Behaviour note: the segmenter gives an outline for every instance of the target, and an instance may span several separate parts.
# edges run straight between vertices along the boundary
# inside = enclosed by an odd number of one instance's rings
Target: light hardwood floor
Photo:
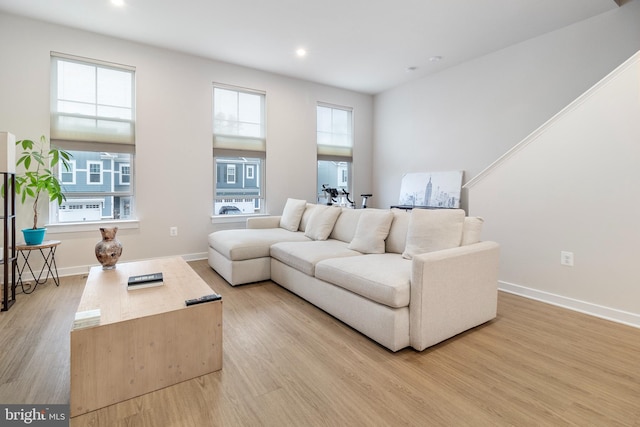
[[[483,426],[508,426],[572,425],[581,426],[640,426],[640,330],[501,292],[497,319],[422,352],[406,349],[394,354],[296,296],[270,282],[234,287],[229,286],[203,260],[189,263],[212,288],[223,295],[223,370],[72,419],[71,426]],[[31,295],[19,294],[16,305],[0,315],[0,403],[69,403],[69,331],[84,285],[84,277],[64,277],[59,288],[47,283]]]

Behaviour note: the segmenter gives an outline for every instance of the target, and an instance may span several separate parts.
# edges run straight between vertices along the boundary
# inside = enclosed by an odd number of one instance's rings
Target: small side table
[[[17,244],[15,249],[18,254],[17,258],[17,267],[18,275],[16,285],[20,285],[24,293],[28,294],[34,291],[38,284],[42,284],[46,282],[51,275],[56,286],[59,286],[59,279],[55,257],[56,248],[62,243],[58,240],[47,240],[38,245]],[[37,277],[29,263],[30,254],[35,250],[39,251],[42,256],[44,263]],[[34,286],[27,285],[26,289],[22,277],[25,268],[27,268],[34,279]],[[21,256],[24,264],[20,267],[20,258]],[[43,280],[42,277],[46,270],[46,275]]]

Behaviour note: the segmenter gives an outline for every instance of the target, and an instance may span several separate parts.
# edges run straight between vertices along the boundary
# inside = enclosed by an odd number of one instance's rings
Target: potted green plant
[[[24,172],[15,175],[15,193],[20,196],[21,202],[25,203],[28,197],[33,199],[33,227],[22,230],[26,245],[35,245],[43,243],[46,228],[38,228],[38,204],[42,193],[46,193],[51,202],[55,201],[60,205],[66,199],[60,182],[54,172],[55,166],[59,164],[68,171],[70,167],[69,161],[72,156],[69,152],[53,146],[46,148],[47,142],[46,138],[43,134],[38,142],[27,139],[17,141],[15,146],[20,146],[22,151],[17,161],[17,166],[23,165]]]

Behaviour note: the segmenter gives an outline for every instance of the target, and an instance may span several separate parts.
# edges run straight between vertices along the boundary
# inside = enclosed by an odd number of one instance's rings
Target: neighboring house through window
[[[51,142],[73,154],[71,171],[58,170],[67,200],[60,207],[55,203],[50,204],[50,223],[57,223],[122,219],[134,219],[132,210],[134,195],[131,177],[135,148],[135,68],[101,61],[51,52]]]
[[[219,84],[213,84],[213,116],[214,191],[213,215],[250,214],[264,212],[264,169],[266,149],[265,116],[265,92]]]

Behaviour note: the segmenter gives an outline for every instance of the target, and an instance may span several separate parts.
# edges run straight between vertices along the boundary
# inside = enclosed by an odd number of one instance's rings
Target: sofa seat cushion
[[[304,242],[310,240],[301,232],[294,232],[288,231],[282,228],[270,228],[268,229],[254,229],[224,230],[211,233],[208,238],[209,246],[231,261],[237,261],[270,256],[270,246],[277,242],[290,241]]]
[[[403,258],[400,254],[386,253],[388,254],[371,254],[354,257],[328,259],[317,263],[315,271],[317,278],[343,288],[378,303],[394,308],[407,307],[410,300],[411,261]]]
[[[351,257],[362,255],[361,253],[347,248],[348,243],[333,239],[328,240],[303,242],[283,242],[272,245],[270,251],[271,257],[276,259],[289,266],[310,276],[315,276],[315,267],[317,263],[328,258]]]

